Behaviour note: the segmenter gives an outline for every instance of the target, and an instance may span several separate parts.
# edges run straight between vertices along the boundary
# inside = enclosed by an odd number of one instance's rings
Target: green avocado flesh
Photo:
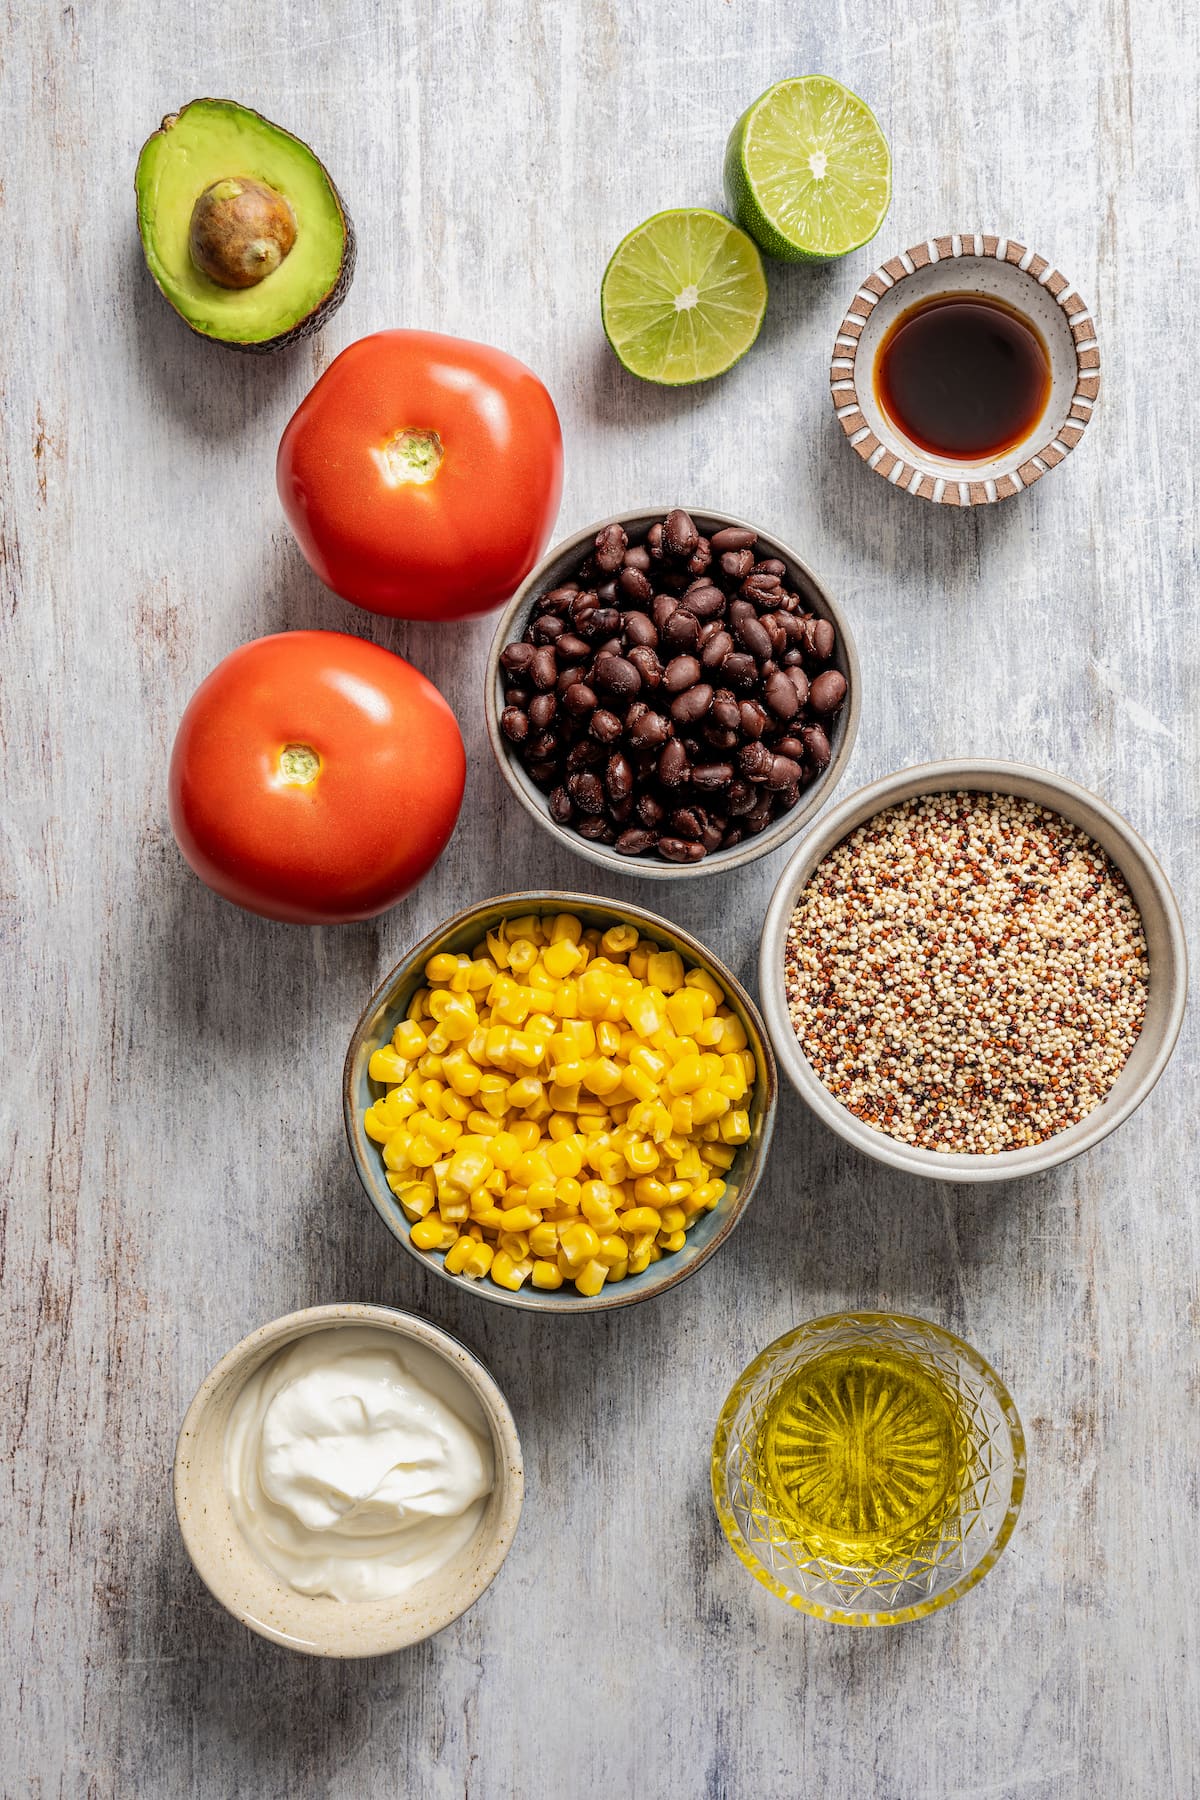
[[[253,111],[230,101],[201,99],[168,118],[142,149],[135,178],[139,228],[147,264],[162,293],[194,330],[206,336],[235,344],[264,345],[286,336],[341,300],[352,237],[338,194],[321,163],[303,142]],[[253,287],[229,288],[219,285],[194,266],[188,241],[195,200],[216,181],[248,177],[284,195],[296,217],[296,242],[277,267]]]

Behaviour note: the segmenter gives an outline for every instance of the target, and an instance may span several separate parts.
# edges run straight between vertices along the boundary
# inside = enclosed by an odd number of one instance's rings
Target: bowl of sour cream
[[[418,1316],[375,1306],[351,1304],[309,1308],[264,1325],[232,1349],[204,1380],[182,1423],[174,1465],[174,1500],[184,1543],[203,1582],[232,1615],[266,1638],[309,1654],[344,1658],[390,1653],[434,1634],[465,1612],[493,1581],[511,1546],[521,1510],[524,1483],[519,1437],[505,1398],[485,1367],[451,1335]]]

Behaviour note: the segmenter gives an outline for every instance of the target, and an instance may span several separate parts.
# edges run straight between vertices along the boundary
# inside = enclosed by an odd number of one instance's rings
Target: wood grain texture
[[[568,460],[561,533],[614,509],[676,499],[755,517],[798,547],[848,608],[864,663],[864,721],[844,792],[890,769],[944,754],[1012,754],[1059,769],[1101,792],[1145,833],[1194,921],[1197,868],[1196,276],[1198,11],[1185,0],[866,0],[800,9],[777,0],[420,1],[9,5],[0,23],[3,760],[3,957],[7,1550],[0,1785],[10,1796],[341,1796],[897,1800],[1182,1799],[1200,1792],[1197,1477],[1198,1333],[1194,1028],[1149,1104],[1097,1152],[1038,1181],[973,1191],[898,1180],[846,1150],[786,1096],[770,1174],[734,1241],[682,1290],[615,1318],[540,1322],[457,1295],[410,1266],[359,1193],[341,1137],[338,1078],[346,1039],[369,990],[406,947],[461,903],[536,880],[660,904],[748,976],[778,855],[745,874],[668,891],[600,878],[507,804],[486,748],[478,691],[489,626],[442,633],[367,619],[319,588],[292,545],[273,495],[273,446],[293,407],[339,347],[380,325],[430,326],[500,343],[543,373],[562,411]],[[412,1652],[370,1665],[330,1666],[290,1657],[232,1624],[193,1577],[173,1522],[167,1479],[178,1420],[204,1371],[251,1326],[299,1305],[353,1298],[412,1306],[455,1330],[492,1365],[522,1428],[530,1483],[520,1538],[496,1586],[455,1628]],[[795,1321],[853,1303],[916,1311],[962,1332],[1002,1370],[1028,1426],[1031,1476],[1022,1523],[997,1571],[959,1606],[920,1625],[869,1635],[804,1622],[757,1589],[722,1544],[707,1495],[707,1444],[725,1390],[752,1353]],[[449,694],[472,761],[464,818],[438,872],[409,904],[361,929],[296,931],[234,913],[188,875],[165,822],[164,765],[191,689],[232,645],[271,629],[314,625],[356,631],[411,655]],[[855,283],[892,251],[936,231],[1002,229],[1051,255],[1095,307],[1107,369],[1097,421],[1068,465],[1013,502],[963,515],[893,493],[847,450],[827,399],[829,347]],[[690,393],[643,388],[615,366],[598,327],[598,280],[613,244],[656,207],[720,202],[719,163],[729,123],[771,79],[814,67],[841,77],[876,105],[895,151],[895,203],[877,243],[831,270],[774,269],[763,337],[730,377]],[[360,226],[359,274],[346,305],[317,342],[260,362],[194,341],[145,277],[133,224],[136,149],[164,112],[201,93],[236,96],[311,140]]]

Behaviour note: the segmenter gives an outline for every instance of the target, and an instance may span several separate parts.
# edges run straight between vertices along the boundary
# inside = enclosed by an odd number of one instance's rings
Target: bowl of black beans
[[[489,661],[484,692],[489,736],[502,772],[520,803],[548,829],[595,863],[659,880],[732,869],[780,847],[830,798],[851,753],[859,716],[859,671],[854,645],[838,606],[795,552],[771,535],[728,515],[677,508],[642,513],[588,527],[558,545],[529,576],[500,619]]]

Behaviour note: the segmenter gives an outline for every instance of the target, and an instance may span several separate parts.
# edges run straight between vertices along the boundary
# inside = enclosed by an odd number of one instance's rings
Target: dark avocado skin
[[[328,171],[303,140],[296,139],[320,167],[328,183],[344,227],[344,242],[341,261],[336,279],[322,301],[308,314],[285,332],[268,339],[249,342],[217,336],[199,329],[174,303],[155,278],[147,260],[148,271],[171,308],[193,334],[205,342],[251,355],[272,354],[308,339],[320,331],[345,300],[353,280],[357,254],[357,240],[353,222],[340,193]],[[219,101],[209,96],[198,96],[176,112],[164,117],[157,132],[151,134],[142,148],[161,132],[168,131],[182,113],[195,104],[230,104],[261,119],[275,131],[295,137],[254,109],[237,102]],[[139,240],[145,256],[145,237],[139,208],[138,215]]]

